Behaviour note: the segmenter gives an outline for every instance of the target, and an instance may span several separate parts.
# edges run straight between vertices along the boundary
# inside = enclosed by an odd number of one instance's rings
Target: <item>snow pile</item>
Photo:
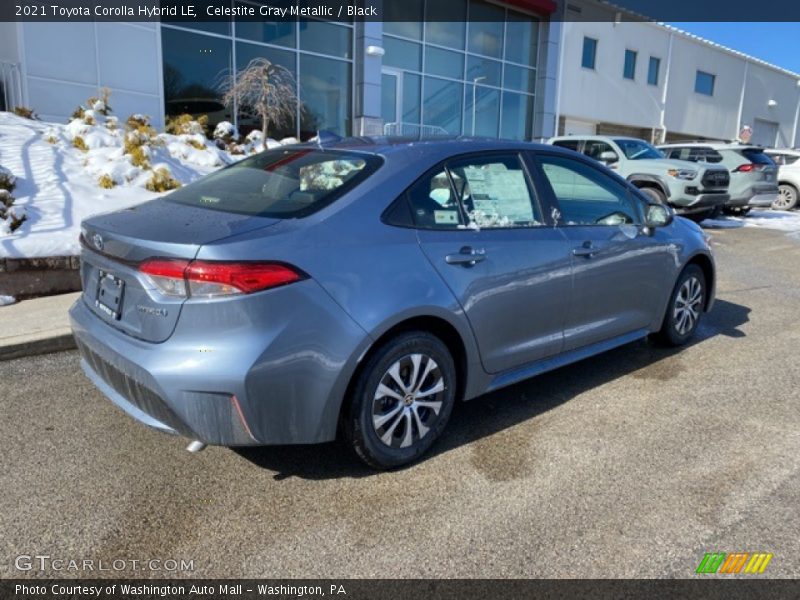
[[[755,227],[777,230],[800,235],[800,211],[780,211],[767,209],[765,210],[754,210],[748,215],[743,217],[735,216],[726,216],[713,219],[706,219],[701,223],[702,227],[719,229],[728,228]]]
[[[17,301],[16,300],[13,296],[4,295],[0,295],[0,306],[4,306],[13,304]]]
[[[118,210],[155,198],[173,188],[184,185],[255,152],[295,142],[294,138],[277,141],[268,138],[265,145],[259,131],[255,131],[242,140],[231,123],[217,125],[214,140],[208,140],[204,134],[207,122],[184,115],[169,121],[166,133],[156,132],[146,115],[133,115],[124,121],[113,116],[107,97],[93,98],[75,110],[68,124],[50,123],[24,118],[8,112],[0,113],[0,258],[9,258],[77,255],[80,250],[78,241],[80,222],[95,214]],[[13,209],[5,207],[12,201]]]

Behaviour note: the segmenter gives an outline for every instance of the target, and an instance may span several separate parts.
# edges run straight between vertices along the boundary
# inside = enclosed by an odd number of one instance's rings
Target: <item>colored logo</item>
[[[730,553],[719,552],[715,553],[706,553],[697,568],[695,573],[702,574],[711,574],[715,573],[726,574],[760,574],[764,572],[774,555],[770,553]]]

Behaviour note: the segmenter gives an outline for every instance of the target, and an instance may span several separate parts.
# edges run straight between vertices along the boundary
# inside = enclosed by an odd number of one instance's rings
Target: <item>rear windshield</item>
[[[173,192],[165,198],[172,202],[227,212],[276,218],[296,218],[309,215],[329,204],[364,180],[380,166],[382,159],[373,155],[309,148],[283,148],[264,152],[246,159]]]
[[[739,152],[752,163],[762,165],[773,165],[775,164],[773,160],[759,148],[747,148],[739,150]]]

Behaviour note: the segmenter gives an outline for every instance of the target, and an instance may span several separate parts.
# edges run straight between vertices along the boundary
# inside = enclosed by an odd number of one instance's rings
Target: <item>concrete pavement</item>
[[[719,269],[718,304],[704,319],[695,342],[679,352],[637,342],[457,406],[447,430],[426,460],[400,471],[376,474],[363,466],[343,444],[239,450],[211,447],[196,456],[184,451],[187,441],[152,431],[130,419],[99,393],[81,372],[76,351],[0,362],[0,491],[0,578],[58,576],[53,568],[21,572],[13,566],[19,555],[46,555],[57,559],[122,560],[193,560],[193,570],[170,573],[127,568],[115,576],[275,577],[697,577],[695,570],[706,552],[769,552],[775,554],[763,577],[800,577],[800,405],[798,345],[800,338],[800,242],[781,232],[748,228],[712,231]],[[87,577],[98,573],[61,571],[62,576]]]
[[[80,295],[80,292],[26,300],[10,305],[0,307],[0,361],[26,356],[59,351],[74,348],[75,346],[68,320],[68,310]]]

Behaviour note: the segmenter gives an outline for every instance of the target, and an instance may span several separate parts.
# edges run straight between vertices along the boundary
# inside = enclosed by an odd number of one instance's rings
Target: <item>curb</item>
[[[0,346],[0,361],[10,360],[24,357],[63,351],[70,350],[76,348],[75,341],[71,333],[66,333],[43,338],[4,346]]]

